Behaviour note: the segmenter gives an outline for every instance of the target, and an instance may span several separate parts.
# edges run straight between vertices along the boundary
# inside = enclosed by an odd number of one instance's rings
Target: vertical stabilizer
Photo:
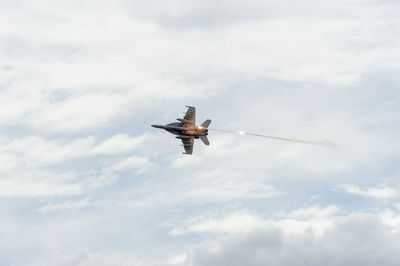
[[[209,145],[210,144],[208,139],[207,136],[200,136],[200,138],[205,145]]]
[[[200,126],[204,128],[208,128],[209,124],[210,126],[211,120],[207,119],[207,120],[203,122]]]

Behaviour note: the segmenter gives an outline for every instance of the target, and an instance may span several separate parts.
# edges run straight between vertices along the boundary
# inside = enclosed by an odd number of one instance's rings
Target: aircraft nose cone
[[[163,128],[163,126],[159,125],[151,125],[152,127],[157,128]]]

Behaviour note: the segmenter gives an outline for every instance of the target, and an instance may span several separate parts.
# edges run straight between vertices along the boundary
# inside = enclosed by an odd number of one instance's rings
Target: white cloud
[[[63,131],[72,131],[84,129],[88,127],[101,127],[113,118],[119,113],[120,113],[126,100],[122,95],[113,95],[110,93],[105,94],[100,92],[99,93],[83,94],[77,95],[71,99],[67,99],[63,101],[55,103],[56,104],[49,103],[41,105],[40,109],[36,110],[25,117],[26,124],[31,125],[37,128],[42,128],[47,127],[49,130],[62,132]]]
[[[134,169],[138,170],[139,173],[141,173],[151,166],[152,164],[149,158],[147,157],[134,156],[130,156],[130,157],[124,159],[112,165],[108,170],[115,171],[121,171]]]
[[[400,232],[400,215],[392,210],[388,209],[384,210],[379,214],[379,215],[382,220],[383,223],[391,226],[392,227],[392,231],[396,232]]]
[[[2,153],[4,154],[0,154],[0,172],[6,171],[12,169],[16,166],[16,162],[17,160],[15,156],[7,153]]]
[[[173,256],[170,257],[167,262],[168,265],[180,265],[186,261],[187,259],[187,254],[183,253],[184,254],[180,254]]]
[[[76,139],[69,142],[61,140],[47,140],[34,136],[30,136],[19,139],[13,139],[4,142],[4,146],[0,149],[17,155],[19,159],[25,159],[27,164],[48,164],[55,163],[70,159],[87,155],[95,142],[95,137],[89,137],[80,139]]]
[[[398,104],[399,35],[398,3],[392,0],[380,1],[339,0],[327,2],[315,0],[295,1],[178,0],[166,1],[87,0],[77,1],[24,0],[2,2],[0,13],[0,190],[3,235],[0,260],[9,265],[160,265],[164,257],[167,264],[212,265],[296,265],[305,263],[313,265],[398,265],[398,215],[391,209],[398,198],[396,161],[399,157]],[[149,124],[174,118],[185,104],[197,105],[199,117],[208,115],[216,127],[249,131],[302,139],[330,140],[338,144],[335,150],[245,137],[210,134],[211,146],[196,144],[194,156],[183,156],[179,141],[164,133],[150,134]],[[342,183],[336,189],[364,197],[344,197],[340,211],[329,189]],[[358,207],[375,210],[376,215],[339,216]],[[163,228],[155,226],[166,219],[177,222]],[[132,259],[134,251],[143,255],[143,260]],[[371,203],[369,197],[385,200]]]
[[[85,138],[48,140],[37,136],[32,136],[10,139],[6,137],[0,138],[0,170],[3,174],[0,183],[0,197],[39,197],[66,196],[87,193],[107,184],[114,182],[119,176],[118,172],[135,168],[137,173],[141,173],[153,164],[149,158],[136,155],[126,156],[122,153],[132,152],[136,148],[143,144],[147,137],[143,135],[136,137],[132,137],[125,134],[119,134],[106,139],[101,142],[97,142],[95,137],[91,136]],[[123,156],[116,159],[111,157],[99,167],[98,163],[104,156]],[[69,162],[73,165],[81,164],[80,170],[70,166],[65,167]],[[67,208],[69,206],[53,206],[49,209],[61,207]],[[97,155],[102,155],[100,159]]]
[[[343,184],[341,185],[337,185],[334,189],[339,189],[344,191],[350,194],[353,194],[366,197],[370,197],[379,199],[383,199],[396,198],[399,196],[399,192],[395,189],[387,186],[383,184],[377,187],[362,188],[356,185],[352,184]]]
[[[195,154],[192,154],[194,155],[183,157],[179,157],[172,161],[171,166],[177,168],[178,168],[186,166],[192,167],[190,166],[198,165],[202,162],[202,158],[199,156]]]
[[[326,13],[326,6],[316,1],[306,1],[312,8],[305,10],[296,4],[268,2],[252,1],[244,6],[238,2],[223,2],[216,5],[212,3],[175,1],[169,4],[130,3],[123,1],[111,4],[102,1],[98,3],[86,2],[79,8],[73,4],[43,6],[24,2],[29,8],[20,9],[15,5],[6,5],[3,13],[4,25],[8,25],[7,21],[13,21],[11,28],[3,27],[3,44],[5,52],[0,57],[8,65],[2,71],[5,82],[1,103],[5,111],[0,116],[0,124],[22,124],[55,132],[74,131],[89,128],[103,128],[122,115],[132,115],[144,100],[165,99],[199,99],[222,92],[241,77],[253,79],[261,77],[300,82],[353,85],[358,83],[364,73],[389,56],[395,58],[399,56],[394,48],[387,47],[387,43],[394,43],[399,40],[393,38],[393,29],[389,28],[393,19],[390,13],[391,5],[378,8],[355,1],[346,4],[330,3],[329,15],[321,16],[316,10]],[[182,22],[185,26],[198,23],[206,25],[207,30],[195,27],[179,30],[167,21]],[[210,10],[215,21],[237,21],[219,26],[210,25]],[[335,15],[341,13],[352,14],[351,10],[363,10],[357,18]],[[68,90],[68,97],[61,97],[51,103],[55,93]],[[364,35],[371,41],[371,47],[363,47]],[[370,17],[376,17],[379,25],[371,22]],[[10,14],[19,14],[17,20]],[[317,17],[307,19],[310,14]],[[201,39],[201,50],[197,45]],[[278,10],[281,16],[274,16]],[[347,48],[357,47],[356,51]],[[394,63],[392,70],[398,66]]]
[[[53,204],[49,204],[41,207],[36,211],[40,212],[43,212],[60,211],[71,209],[82,208],[88,206],[89,206],[89,198],[83,198],[85,199],[77,200],[69,200],[59,203]]]
[[[0,197],[6,197],[4,198],[15,197],[28,197],[26,198],[37,197],[59,196],[66,195],[73,195],[80,194],[83,190],[82,184],[78,183],[70,183],[63,180],[59,180],[51,178],[37,178],[33,180],[30,178],[18,179],[14,177],[13,179],[9,178],[6,179],[4,178],[0,180]]]
[[[315,206],[297,209],[286,214],[284,216],[291,218],[300,219],[305,219],[313,217],[316,218],[325,218],[330,217],[337,213],[339,209],[336,205],[332,205],[324,208],[318,207],[320,206]]]
[[[113,155],[133,151],[138,145],[143,143],[146,139],[145,135],[134,137],[132,137],[125,134],[119,134],[111,137],[97,144],[94,136],[69,140],[62,139],[48,140],[35,136],[31,136],[18,139],[9,139],[5,138],[1,140],[2,146],[0,150],[4,152],[5,159],[4,166],[7,166],[7,162],[11,163],[12,158],[16,160],[25,160],[25,164],[32,165],[37,164],[41,165],[57,163],[72,159],[86,157],[99,154],[106,155]]]
[[[111,154],[120,153],[128,151],[130,151],[136,147],[139,144],[143,142],[145,138],[144,136],[134,137],[134,138],[129,136],[125,134],[121,134],[112,137],[106,140],[105,140],[93,148],[92,152],[94,153],[103,154]]]
[[[228,201],[237,198],[263,198],[280,195],[281,193],[276,190],[273,186],[266,184],[265,177],[261,176],[252,176],[239,172],[226,173],[226,171],[215,169],[216,170],[205,171],[199,174],[195,180],[189,180],[190,177],[186,178],[185,183],[191,187],[190,191],[186,194],[190,197],[202,199],[210,199],[224,201]]]
[[[175,236],[187,233],[210,233],[208,232],[216,233],[234,233],[253,230],[257,228],[265,226],[265,221],[260,217],[253,215],[247,211],[243,210],[241,211],[237,211],[223,218],[205,216],[203,217],[198,217],[186,222],[190,223],[182,227],[177,227],[173,229],[170,233]]]
[[[279,228],[284,234],[301,234],[312,231],[315,235],[322,235],[326,230],[332,226],[332,218],[335,217],[339,209],[334,204],[323,208],[316,206],[298,209],[290,212],[281,212],[279,216],[269,217],[265,217],[247,210],[239,210],[225,215],[209,213],[199,217],[196,217],[180,222],[175,226],[176,222],[167,222],[165,226],[172,226],[171,235],[180,235],[190,233],[203,234],[201,233],[233,234],[250,232],[257,229],[274,227]]]
[[[247,175],[241,172],[232,172],[216,169],[197,172],[186,171],[181,175],[172,173],[170,178],[166,181],[160,180],[156,183],[146,184],[142,187],[138,187],[133,189],[132,193],[136,195],[134,198],[130,198],[127,205],[131,207],[145,207],[152,206],[154,207],[182,205],[196,205],[208,203],[226,203],[246,199],[262,199],[281,196],[285,194],[269,184],[264,176],[260,175]]]
[[[0,197],[7,198],[42,198],[61,197],[65,198],[76,195],[89,194],[103,186],[114,182],[118,177],[121,171],[135,169],[138,174],[149,168],[152,164],[149,158],[135,155],[109,159],[106,164],[102,163],[100,169],[97,163],[100,159],[95,155],[110,156],[119,156],[123,153],[130,152],[143,143],[145,136],[131,137],[124,134],[116,135],[97,143],[95,137],[91,136],[85,138],[49,140],[35,136],[10,139],[6,137],[0,138],[0,170],[3,175],[0,181]],[[38,208],[42,212],[72,208],[80,208],[86,206],[90,202],[78,202],[74,200],[66,200],[62,203],[51,204]],[[65,169],[64,164],[72,162],[72,166],[77,163],[82,164],[81,169],[72,168],[68,165]],[[81,161],[72,161],[77,159]]]

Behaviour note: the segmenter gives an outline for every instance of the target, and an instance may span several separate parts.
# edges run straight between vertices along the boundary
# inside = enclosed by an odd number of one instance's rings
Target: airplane
[[[160,128],[165,130],[175,135],[177,135],[176,138],[181,139],[185,150],[184,154],[191,155],[193,151],[194,139],[198,139],[200,138],[205,145],[210,145],[209,141],[207,137],[208,133],[208,128],[211,122],[212,121],[208,119],[198,126],[195,125],[196,111],[195,107],[191,106],[186,106],[188,109],[183,118],[177,118],[178,122],[171,123],[166,125],[150,125],[155,128]]]

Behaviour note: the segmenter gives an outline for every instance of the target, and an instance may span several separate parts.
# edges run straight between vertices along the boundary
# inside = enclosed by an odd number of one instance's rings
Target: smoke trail
[[[250,133],[242,131],[239,131],[239,134],[242,135],[247,135],[259,137],[267,138],[271,139],[297,143],[313,145],[321,145],[329,147],[335,147],[335,144],[328,141],[314,141],[302,140],[285,138],[272,136],[259,134],[255,133]],[[234,131],[218,129],[213,129],[209,128],[209,130],[210,130],[227,133],[236,134],[236,132]]]
[[[230,133],[234,134],[234,132],[229,130],[225,130],[217,129],[208,128],[208,130],[218,131],[219,132]]]

